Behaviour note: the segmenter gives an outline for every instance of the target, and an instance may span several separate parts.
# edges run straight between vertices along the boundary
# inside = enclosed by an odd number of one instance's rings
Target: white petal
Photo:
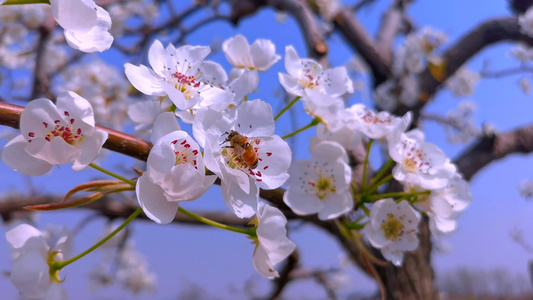
[[[250,187],[250,193],[248,194],[244,193],[237,183],[233,181],[229,182],[222,181],[221,185],[223,198],[227,206],[231,212],[240,218],[247,218],[251,217],[256,213],[258,200],[258,195],[259,189],[253,183]]]
[[[246,101],[237,107],[237,117],[236,117],[234,129],[245,136],[254,137],[268,137],[274,134],[275,126],[271,105],[261,100],[254,100],[252,101]]]
[[[90,103],[86,99],[71,91],[60,93],[57,98],[57,109],[60,114],[64,114],[67,120],[74,120],[72,125],[81,129],[83,135],[92,134],[95,125],[94,112],[92,107]],[[70,113],[67,117],[65,112]]]
[[[19,249],[23,248],[26,250],[43,250],[47,251],[48,247],[46,239],[41,231],[30,225],[22,223],[24,224],[20,224],[6,232],[6,239],[11,246],[15,249]]]
[[[253,67],[258,70],[262,71],[266,71],[268,69],[274,64],[282,58],[275,54],[275,46],[270,40],[262,39],[257,39],[250,47],[250,55],[253,62]]]
[[[285,227],[287,222],[286,218],[280,210],[270,205],[260,202],[258,209],[257,216],[259,219],[259,224],[256,231],[259,243],[266,251],[271,262],[275,265],[282,261],[295,249],[295,244],[287,238],[287,231]]]
[[[143,93],[147,95],[158,96],[162,96],[166,94],[162,87],[162,79],[152,70],[143,65],[135,66],[129,63],[124,64],[126,76],[132,85],[138,90]]]
[[[73,0],[51,0],[52,12],[55,19],[61,27],[67,30],[76,30],[82,32],[87,32],[97,23],[97,13],[95,9],[96,6],[93,1]],[[87,2],[93,2],[89,6]]]
[[[29,102],[24,109],[21,115],[20,122],[20,127],[21,133],[27,140],[30,133],[33,132],[36,136],[43,135],[47,135],[48,131],[44,124],[45,122],[50,127],[52,127],[55,120],[63,120],[63,116],[58,111],[56,106],[50,100],[43,98],[39,98]]]
[[[51,284],[50,280],[49,267],[46,261],[46,257],[44,257],[40,251],[27,251],[22,254],[13,262],[13,266],[11,274],[11,280],[13,284],[25,297],[32,298],[42,298],[47,294]]]
[[[289,75],[293,77],[298,77],[299,74],[302,68],[302,65],[299,57],[295,50],[292,46],[286,46],[285,51],[285,58],[284,62],[285,68]]]
[[[248,42],[245,37],[239,34],[234,37],[227,40],[222,44],[222,49],[227,59],[233,66],[240,67],[253,68],[251,57],[250,59],[250,50]]]
[[[151,136],[150,135],[150,140],[154,145],[162,137],[172,132],[177,131],[181,129],[174,114],[171,112],[164,112],[157,117],[154,123]]]
[[[262,246],[258,244],[254,250],[253,259],[253,263],[254,267],[259,273],[267,278],[272,278],[279,277],[278,272],[274,268],[272,263],[266,251]]]
[[[150,65],[155,72],[157,74],[162,77],[164,77],[164,72],[163,72],[165,64],[166,58],[166,52],[164,47],[160,41],[156,39],[150,47],[148,54],[148,60],[150,64]]]
[[[2,152],[2,159],[5,164],[16,171],[26,175],[33,176],[40,176],[50,171],[52,165],[46,161],[36,158],[25,151],[25,149],[28,143],[21,134],[6,144]]]
[[[136,187],[137,199],[144,212],[150,219],[159,224],[169,224],[174,218],[178,209],[178,202],[168,202],[161,187],[151,181],[149,176],[145,172],[138,180]]]
[[[98,155],[99,155],[103,145],[108,137],[108,132],[101,130],[95,130],[92,135],[88,137],[84,137],[83,141],[78,145],[81,150],[80,156],[74,161],[72,168],[77,171],[82,170],[95,160]]]
[[[335,218],[349,211],[353,208],[354,202],[351,196],[347,190],[342,194],[331,194],[323,200],[324,204],[321,210],[319,211],[318,216],[320,220],[327,220]]]
[[[162,87],[163,91],[167,94],[169,98],[176,107],[180,110],[185,110],[191,108],[199,102],[202,98],[198,96],[191,99],[187,99],[181,91],[179,90],[174,86],[166,82],[162,82]]]
[[[108,12],[97,5],[97,12],[98,18],[95,26],[88,32],[82,32],[74,30],[65,30],[64,34],[68,44],[73,48],[88,53],[95,52],[97,51],[102,52],[109,49],[114,40],[112,35],[108,31],[111,27],[111,19]]]
[[[75,160],[80,156],[81,150],[74,146],[68,144],[61,138],[54,138],[49,142],[42,138],[35,138],[32,142],[27,144],[25,149],[28,153],[36,158],[43,160],[53,165],[57,165],[64,164],[71,162]]]
[[[59,284],[52,284],[46,296],[43,300],[68,300],[68,295],[65,289]]]
[[[284,194],[283,199],[285,204],[290,207],[293,212],[299,215],[307,215],[314,214],[320,211],[323,206],[323,202],[315,195],[309,194],[304,192],[296,187],[289,186],[287,190]]]
[[[289,94],[297,96],[302,96],[304,95],[304,91],[302,87],[299,83],[297,78],[287,74],[282,73],[278,73],[278,75],[280,83],[285,89]]]
[[[259,187],[266,189],[274,189],[279,187],[284,184],[289,177],[287,171],[291,163],[292,155],[291,149],[286,142],[277,135],[273,135],[272,138],[257,139],[261,142],[255,145],[259,148],[257,152],[258,158],[261,158],[257,167],[254,171],[257,174],[261,174],[261,176],[255,175],[256,179],[261,179],[258,183]]]

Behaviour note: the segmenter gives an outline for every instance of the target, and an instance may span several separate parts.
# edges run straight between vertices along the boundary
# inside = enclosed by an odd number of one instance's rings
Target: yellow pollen
[[[414,160],[407,158],[405,158],[402,163],[403,167],[409,172],[411,173],[415,173],[417,169],[417,164]]]
[[[394,217],[395,216],[391,213],[390,212],[387,216],[387,220],[383,221],[380,228],[383,230],[385,235],[386,239],[390,240],[397,241],[399,238],[403,233],[404,226],[402,222],[398,219]]]

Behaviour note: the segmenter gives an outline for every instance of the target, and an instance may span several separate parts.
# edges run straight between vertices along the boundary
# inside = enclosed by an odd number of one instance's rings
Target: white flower
[[[342,119],[345,114],[344,110],[345,108],[343,100],[339,97],[335,97],[324,94],[314,90],[307,90],[303,93],[306,95],[302,98],[302,103],[307,113],[314,117],[319,117],[322,123],[323,123],[329,128],[333,130],[340,128],[343,124]]]
[[[185,131],[181,131],[173,113],[167,112],[162,114],[157,118],[152,132],[151,139],[154,145],[149,154],[147,161],[147,170],[138,180],[136,187],[137,199],[145,214],[156,223],[165,224],[172,221],[177,211],[179,202],[197,199],[212,185],[217,176],[206,176],[200,147]]]
[[[533,179],[526,179],[519,183],[518,188],[519,192],[523,197],[528,198],[532,198],[533,196]]]
[[[225,41],[222,45],[222,49],[227,59],[234,67],[241,68],[246,68],[252,70],[266,71],[268,69],[275,63],[281,59],[281,57],[275,53],[275,45],[270,40],[262,39],[258,39],[251,45],[249,45],[245,37],[239,34]]]
[[[524,93],[529,94],[531,91],[531,85],[530,81],[526,78],[522,78],[521,80],[520,78],[519,84],[520,88]]]
[[[147,95],[158,96],[164,96],[168,95],[169,98],[179,110],[185,110],[191,108],[203,101],[211,103],[230,103],[234,96],[231,92],[222,89],[213,85],[213,79],[225,74],[221,67],[215,67],[217,64],[210,62],[204,62],[204,58],[210,53],[210,48],[205,46],[183,46],[176,49],[173,45],[169,44],[165,49],[159,40],[155,40],[149,50],[148,57],[152,70],[143,65],[135,66],[129,63],[125,64],[125,72],[127,77],[135,88]],[[212,74],[216,70],[216,74]]]
[[[151,133],[152,128],[155,121],[158,116],[162,113],[171,109],[172,103],[166,98],[160,102],[151,100],[137,102],[130,105],[128,107],[127,115],[135,125],[134,128],[137,134],[145,135]]]
[[[399,101],[409,107],[416,105],[419,101],[419,81],[417,77],[411,75],[409,76],[405,76],[401,78],[399,86],[401,86],[401,91],[399,97]]]
[[[318,91],[320,93],[335,97],[344,95],[346,92],[353,93],[353,84],[348,75],[345,67],[338,67],[326,70],[322,70],[322,66],[318,63],[310,59],[300,59],[295,50],[292,46],[287,46],[285,50],[285,67],[288,74],[278,73],[280,83],[290,95],[305,96],[304,91],[310,89]]]
[[[444,153],[435,145],[424,141],[424,134],[418,128],[405,133],[399,133],[392,136],[389,141],[389,155],[397,164],[392,171],[393,177],[400,182],[409,185],[419,185],[425,189],[438,189],[446,186],[450,178],[455,172],[455,168],[449,161]]]
[[[93,110],[88,101],[73,92],[67,92],[59,95],[57,99],[57,106],[47,99],[42,98],[31,101],[23,111],[20,120],[20,129],[22,134],[9,142],[2,152],[2,160],[9,166],[19,172],[27,175],[38,176],[45,174],[51,169],[52,165],[58,165],[73,162],[72,169],[81,170],[94,160],[99,153],[108,135],[105,131],[94,128],[95,124]]]
[[[282,185],[288,177],[287,170],[291,161],[291,151],[287,143],[274,133],[275,125],[270,105],[260,100],[245,101],[234,110],[222,114],[209,108],[204,108],[198,112],[193,125],[193,133],[197,141],[204,149],[204,156],[206,167],[221,178],[222,195],[231,212],[242,218],[251,216],[256,212],[259,188],[266,189],[274,189]]]
[[[397,107],[398,101],[395,94],[394,95],[393,90],[397,88],[395,83],[391,78],[380,85],[374,90],[373,95],[374,100],[378,108],[389,111],[393,110]]]
[[[326,220],[335,218],[351,210],[354,203],[350,192],[351,170],[347,164],[349,160],[344,149],[336,143],[325,141],[315,146],[311,151],[311,159],[295,161],[289,170],[289,178],[286,183],[287,189],[283,198],[284,202],[290,207],[292,211],[299,215],[307,215],[317,213],[320,220]]]
[[[65,30],[64,34],[68,44],[73,48],[85,52],[93,52],[97,51],[101,52],[109,49],[114,39],[108,31],[111,27],[111,19],[108,12],[96,5],[94,1],[90,0],[51,0],[52,10],[54,18]]]
[[[530,37],[533,37],[533,8],[530,7],[524,14],[519,16],[518,19],[518,23],[520,27],[520,31],[524,34]]]
[[[314,148],[318,144],[323,141],[329,141],[336,142],[344,148],[351,151],[355,151],[362,146],[363,134],[359,130],[355,130],[348,126],[347,122],[342,122],[342,125],[339,127],[334,129],[327,127],[322,123],[318,124],[316,127],[316,136],[310,140],[310,149]]]
[[[361,104],[356,104],[346,110],[354,116],[349,120],[349,126],[360,131],[371,139],[379,139],[390,136],[393,132],[404,132],[411,123],[411,116],[410,112],[406,113],[403,117],[395,117],[384,111],[377,113],[367,108]]]
[[[368,238],[373,247],[380,249],[384,257],[395,265],[400,266],[403,261],[403,252],[415,250],[418,246],[419,242],[417,236],[420,215],[404,200],[397,204],[391,199],[382,199],[373,204],[370,211],[370,221],[366,224],[365,229]]]
[[[450,78],[446,81],[446,85],[450,90],[456,97],[465,97],[470,96],[474,91],[475,87],[481,76],[477,73],[472,72],[465,68],[461,68]]]
[[[280,210],[260,201],[257,213],[257,228],[256,232],[257,236],[256,245],[253,256],[253,264],[256,270],[262,275],[268,278],[273,278],[279,276],[278,272],[274,270],[274,266],[290,255],[296,247],[294,243],[287,238],[287,232],[285,227],[287,222],[286,218]]]
[[[516,47],[512,48],[510,52],[510,55],[519,61],[523,63],[528,61],[532,59],[533,57],[533,49],[527,45],[523,43],[519,43]]]
[[[47,241],[45,234],[33,227],[27,224],[20,224],[6,232],[6,238],[11,247],[14,252],[15,256],[11,273],[11,280],[13,284],[19,291],[25,299],[68,299],[65,290],[60,286],[55,284],[60,283],[59,274],[50,274],[50,269],[48,263],[49,256],[53,256],[54,261],[61,261],[68,256],[69,248],[72,237],[68,230],[64,227],[54,233],[56,234]]]
[[[453,233],[456,229],[456,221],[460,215],[468,206],[472,200],[472,196],[470,192],[468,183],[464,180],[460,174],[455,173],[444,188],[434,190],[428,195],[419,199],[415,204],[416,208],[425,212],[428,214],[430,221],[430,229],[432,233],[436,235]],[[410,190],[424,190],[416,187]]]

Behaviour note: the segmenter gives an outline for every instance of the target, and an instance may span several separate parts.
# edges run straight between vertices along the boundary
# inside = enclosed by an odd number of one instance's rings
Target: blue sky
[[[208,295],[236,299],[243,298],[242,288],[250,280],[258,285],[258,291],[266,291],[268,282],[254,271],[251,259],[253,247],[244,236],[215,229],[184,226],[158,225],[151,222],[135,222],[133,226],[136,245],[147,257],[151,268],[158,276],[158,291],[153,295],[142,294],[137,298],[174,299],[179,292],[192,285],[205,288]],[[533,257],[510,239],[509,231],[516,228],[524,231],[526,238],[533,243],[533,204],[521,198],[515,187],[522,179],[532,178],[533,156],[513,155],[486,168],[472,179],[471,186],[474,201],[459,220],[460,229],[453,237],[443,240],[454,248],[451,253],[435,253],[433,261],[438,273],[462,266],[489,269],[497,267],[504,267],[515,273],[527,274],[527,261]],[[468,98],[478,105],[475,118],[477,124],[491,123],[501,132],[532,122],[533,102],[530,95],[523,94],[516,83],[522,76],[512,76],[507,78],[481,80],[474,94]],[[452,44],[469,28],[488,18],[509,15],[506,1],[450,1],[417,1],[410,10],[413,19],[419,27],[429,26],[447,33]],[[289,18],[283,23],[275,22],[273,10],[267,9],[251,18],[243,20],[236,28],[225,22],[217,22],[199,30],[187,40],[192,45],[210,45],[213,39],[223,40],[240,32],[251,42],[258,38],[272,39],[282,57],[285,45],[294,45],[301,57],[307,56],[296,22]],[[338,266],[339,246],[323,232],[305,226],[291,232],[291,238],[300,249],[303,266],[325,268]],[[98,261],[100,254],[93,254],[66,268],[62,273],[68,275],[64,285],[72,298],[83,299],[132,299],[131,295],[116,288],[105,289],[90,294],[86,272]],[[54,169],[51,173],[32,180],[38,191],[62,193],[90,178],[99,175],[93,170],[75,174],[67,165]],[[480,71],[484,59],[489,59],[494,70],[518,65],[508,54],[512,44],[506,43],[485,50],[466,65],[473,71]],[[280,88],[277,78],[277,72],[285,72],[282,60],[269,71],[260,75],[259,92],[250,98],[260,98],[270,103],[278,112],[282,106],[275,90]],[[38,223],[43,226],[49,223],[74,227],[87,213],[84,209],[71,212],[44,213],[40,215]],[[465,146],[446,144],[444,132],[440,127],[428,122],[423,126],[428,140],[437,144],[453,159]],[[0,192],[24,191],[27,186],[25,177],[0,164],[3,180],[0,184]],[[182,205],[187,209],[226,209],[220,196],[220,187],[213,187],[205,196],[196,201]],[[89,223],[76,238],[76,254],[90,246],[101,233],[103,223],[103,219]],[[340,36],[332,35],[330,42],[330,58],[332,66],[342,65],[349,60],[351,53]],[[285,294],[303,298],[321,298],[323,291],[311,282],[293,283]],[[453,98],[448,91],[441,91],[428,107],[429,111],[443,113],[457,106],[462,99]],[[360,21],[374,34],[384,5],[379,3],[359,12]],[[308,138],[314,134],[314,130],[308,130],[290,142],[296,144],[295,159],[307,157]],[[353,278],[352,291],[369,291],[374,287],[371,281],[352,270],[350,274]],[[0,271],[9,270],[10,266],[7,243],[0,238]],[[120,163],[132,164],[134,160],[114,154],[102,160],[102,165],[112,168]],[[8,299],[15,299],[16,291],[7,278],[0,277],[0,288]],[[281,135],[293,131],[285,116],[276,130]],[[229,71],[229,66],[222,53],[216,53],[208,58],[219,62]],[[114,62],[121,71],[123,62],[114,54],[105,54],[105,58]],[[297,123],[301,126],[310,122],[305,115],[297,114]],[[350,103],[362,102],[368,104],[370,100],[355,96]],[[239,292],[231,293],[232,287]]]

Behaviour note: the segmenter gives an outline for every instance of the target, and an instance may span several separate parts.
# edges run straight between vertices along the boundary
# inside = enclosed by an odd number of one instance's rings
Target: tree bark
[[[386,299],[393,300],[429,300],[438,299],[438,293],[434,285],[434,273],[431,264],[431,243],[427,217],[424,217],[419,226],[419,237],[420,243],[418,248],[414,251],[405,253],[402,267],[396,267],[392,265],[385,267],[376,266],[377,271],[383,282],[386,292]]]

